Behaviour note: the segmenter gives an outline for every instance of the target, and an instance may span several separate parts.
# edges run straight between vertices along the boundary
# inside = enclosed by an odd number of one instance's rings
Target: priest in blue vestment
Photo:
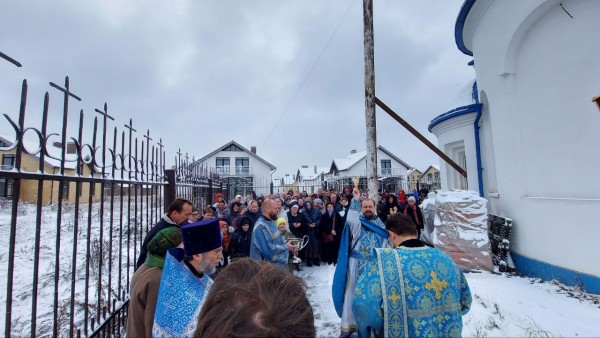
[[[192,337],[197,327],[200,311],[213,282],[209,275],[215,272],[217,265],[222,257],[222,236],[218,219],[214,218],[192,223],[181,227],[183,248],[175,248],[168,251],[165,261],[158,296],[152,332],[152,337]]]
[[[357,331],[357,327],[352,310],[352,302],[358,277],[364,272],[367,265],[374,257],[376,248],[392,247],[388,239],[389,235],[384,225],[377,215],[374,200],[368,199],[360,200],[361,194],[359,189],[355,187],[353,191],[353,198],[348,212],[345,226],[341,237],[338,258],[332,288],[332,297],[337,314],[341,317],[341,337],[349,337],[353,332]]]
[[[277,203],[274,200],[268,199],[262,203],[262,214],[256,222],[253,229],[250,247],[250,258],[261,261],[266,261],[274,264],[288,272],[288,265],[289,251],[293,251],[296,247],[287,241],[286,237],[278,230],[276,222],[279,212]]]
[[[462,316],[469,311],[472,300],[468,284],[463,273],[444,252],[427,246],[417,239],[417,229],[411,219],[401,213],[389,217],[385,222],[395,249],[375,249],[375,259],[367,265],[365,273],[358,279],[352,307],[359,330],[359,337],[434,337],[460,337],[462,330]]]

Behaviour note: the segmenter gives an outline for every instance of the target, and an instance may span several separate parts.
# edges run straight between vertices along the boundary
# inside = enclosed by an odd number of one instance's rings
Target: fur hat
[[[219,220],[215,218],[212,218],[185,225],[181,227],[182,236],[184,244],[184,249],[187,257],[214,250],[222,246],[222,235],[219,224]]]
[[[148,252],[154,255],[159,256],[164,258],[168,250],[172,248],[177,247],[182,241],[182,237],[181,230],[176,227],[168,227],[158,232],[150,241],[147,246]]]

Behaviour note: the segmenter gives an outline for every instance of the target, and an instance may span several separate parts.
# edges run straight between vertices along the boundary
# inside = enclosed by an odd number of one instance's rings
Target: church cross
[[[425,287],[427,290],[431,290],[431,289],[435,290],[436,296],[435,296],[438,301],[441,297],[441,290],[446,287],[448,286],[448,282],[438,280],[435,272],[431,271],[430,276],[432,277],[432,281],[427,283],[426,283]]]

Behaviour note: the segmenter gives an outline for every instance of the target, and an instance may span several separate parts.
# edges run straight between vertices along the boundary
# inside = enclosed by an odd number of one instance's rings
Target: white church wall
[[[475,66],[479,89],[485,92],[489,102],[491,135],[485,137],[483,141],[493,145],[498,197],[490,199],[491,211],[514,219],[512,250],[522,255],[561,267],[600,276],[600,252],[593,250],[600,235],[597,218],[600,207],[600,183],[595,174],[600,164],[600,113],[590,100],[594,96],[600,94],[598,58],[600,45],[590,38],[600,32],[600,2],[591,0],[562,1],[564,7],[574,18],[569,17],[556,1],[481,1],[490,5],[479,20],[468,18],[476,27],[469,46],[475,55]],[[492,179],[487,178],[490,191]],[[489,174],[484,165],[484,176]],[[569,254],[565,255],[565,248],[569,248]]]
[[[466,158],[467,183],[468,187],[464,190],[478,191],[478,184],[476,154],[474,131],[474,123],[477,113],[467,113],[439,123],[432,128],[432,132],[438,139],[438,146],[456,162],[460,165],[457,150],[461,145],[464,147]],[[441,178],[441,184],[442,190],[457,189],[461,189],[460,185],[461,175],[456,172],[457,171],[444,161],[440,159],[440,163],[443,167]]]
[[[481,158],[483,173],[482,177],[483,181],[484,196],[489,199],[499,198],[496,169],[494,145],[493,141],[491,116],[489,103],[485,91],[480,91],[479,95],[479,99],[482,104],[482,115],[479,123],[480,127],[480,138]],[[493,209],[492,212],[496,212]]]

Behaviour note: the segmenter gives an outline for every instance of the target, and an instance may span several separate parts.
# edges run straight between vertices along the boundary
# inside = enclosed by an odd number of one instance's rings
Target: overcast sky
[[[107,124],[111,131],[116,125],[120,133],[131,117],[139,141],[148,129],[155,142],[161,137],[166,147],[167,165],[172,164],[177,149],[198,159],[233,139],[248,149],[257,145],[259,155],[277,167],[274,178],[293,172],[303,164],[329,166],[333,157],[346,157],[352,149],[366,150],[365,127],[362,0],[216,1],[183,0],[157,1],[94,0],[78,1],[41,1],[4,1],[0,3],[0,51],[20,61],[24,67],[18,68],[0,58],[0,112],[17,120],[21,80],[27,79],[29,86],[26,125],[39,128],[44,91],[50,92],[50,117],[53,132],[58,132],[63,100],[60,92],[47,85],[50,81],[60,84],[69,76],[72,91],[83,100],[70,102],[69,137],[77,137],[74,128],[81,108],[85,115],[86,131],[90,132],[95,110],[108,102],[108,112],[116,119]],[[458,106],[470,103],[464,89],[474,77],[474,70],[466,64],[472,59],[456,49],[454,38],[455,20],[463,0],[437,0],[419,1],[375,0],[374,8],[376,95],[435,144],[438,140],[426,130],[431,119]],[[377,109],[377,142],[420,171],[440,161],[436,156],[382,110]],[[2,116],[0,130],[10,130]]]

